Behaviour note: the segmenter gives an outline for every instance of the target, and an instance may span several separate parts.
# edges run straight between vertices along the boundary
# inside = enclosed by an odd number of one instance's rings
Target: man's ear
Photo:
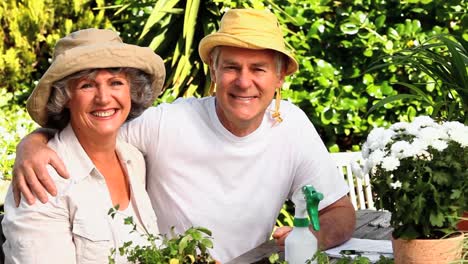
[[[277,87],[282,87],[284,83],[286,75],[285,76],[285,71],[282,71],[280,74],[276,88]]]
[[[216,77],[214,65],[212,58],[211,57],[209,63],[209,67],[210,77],[212,82],[216,82]]]

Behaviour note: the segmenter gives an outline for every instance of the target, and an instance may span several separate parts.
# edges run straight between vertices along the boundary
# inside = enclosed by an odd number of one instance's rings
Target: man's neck
[[[222,125],[230,132],[234,135],[238,137],[244,137],[249,135],[259,128],[261,124],[263,119],[263,115],[261,115],[257,117],[252,120],[248,120],[244,121],[239,120],[233,121],[226,117],[226,116],[223,112],[219,107],[216,107],[216,113],[219,120]]]

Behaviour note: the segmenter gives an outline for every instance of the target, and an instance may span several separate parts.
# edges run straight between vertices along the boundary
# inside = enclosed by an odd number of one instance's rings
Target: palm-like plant
[[[432,117],[447,120],[456,120],[468,124],[468,53],[466,47],[466,43],[462,40],[458,41],[455,37],[447,34],[442,35],[437,35],[429,39],[421,45],[402,50],[390,56],[386,56],[371,65],[368,71],[373,71],[393,66],[395,70],[402,70],[400,76],[407,75],[409,80],[402,82],[395,82],[395,84],[408,88],[411,93],[402,93],[387,97],[375,104],[369,111],[369,113],[376,109],[394,101],[407,99],[411,100],[420,101],[432,108]],[[432,97],[430,93],[440,93],[441,96],[436,97]],[[422,86],[430,87],[431,91],[422,89]],[[419,82],[422,79],[427,81],[423,83]],[[432,98],[442,98],[437,101]]]
[[[150,47],[164,59],[167,73],[166,82],[166,90],[158,101],[169,102],[181,96],[207,95],[209,87],[208,70],[201,60],[198,55],[198,43],[204,35],[216,30],[221,14],[222,3],[210,1],[188,0],[168,0],[152,1],[116,0],[114,6],[108,7],[114,10],[113,22],[119,31],[125,33],[122,37],[131,43],[136,40],[136,44]]]
[[[266,8],[266,6],[286,17],[288,21],[294,21],[293,17],[288,16],[273,0],[252,0],[248,1],[238,0],[214,1],[186,0],[114,0],[115,5],[106,8],[114,10],[113,24],[120,32],[124,33],[123,38],[128,43],[132,43],[136,39],[138,45],[149,46],[165,60],[167,75],[165,88],[168,88],[159,99],[160,102],[170,102],[181,96],[204,96],[209,94],[210,80],[207,67],[201,60],[198,54],[198,44],[202,38],[218,29],[220,20],[226,8]]]

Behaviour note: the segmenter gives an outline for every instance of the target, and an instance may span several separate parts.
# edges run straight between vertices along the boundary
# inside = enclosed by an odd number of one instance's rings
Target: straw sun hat
[[[251,49],[271,49],[282,53],[289,58],[287,65],[286,76],[294,73],[298,68],[298,63],[289,51],[286,49],[282,31],[275,15],[267,10],[241,9],[231,9],[222,16],[220,27],[218,31],[207,36],[202,39],[199,45],[199,53],[201,58],[205,63],[209,64],[210,54],[212,49],[217,46],[230,46]]]
[[[55,47],[51,65],[42,77],[28,99],[27,104],[27,109],[32,119],[43,127],[47,122],[47,112],[46,105],[51,93],[51,86],[54,82],[79,71],[87,69],[102,68],[127,67],[140,69],[152,77],[153,99],[155,99],[161,92],[165,78],[165,68],[162,59],[149,48],[124,43],[115,31],[100,29],[84,29],[72,33],[58,41]]]

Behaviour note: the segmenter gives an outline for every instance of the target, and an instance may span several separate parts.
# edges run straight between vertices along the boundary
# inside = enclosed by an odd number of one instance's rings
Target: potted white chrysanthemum
[[[454,234],[457,230],[457,223],[464,211],[468,210],[468,127],[458,122],[443,122],[439,123],[426,116],[416,117],[412,123],[403,122],[395,123],[387,129],[383,128],[373,128],[362,148],[363,161],[360,165],[363,173],[369,174],[378,209],[385,209],[391,212],[391,224],[393,228],[394,250],[404,244],[413,242],[417,239],[427,242],[431,239],[438,241],[443,240],[449,234]],[[423,254],[432,261],[434,257],[435,250],[441,246],[436,246],[431,250],[423,250]],[[399,258],[403,257],[405,261],[409,261],[410,255],[399,256],[400,252],[395,252],[395,261],[399,264]],[[411,251],[422,249],[422,245],[415,245]],[[461,252],[452,253],[453,260],[457,258]],[[456,243],[461,244],[462,237]]]

